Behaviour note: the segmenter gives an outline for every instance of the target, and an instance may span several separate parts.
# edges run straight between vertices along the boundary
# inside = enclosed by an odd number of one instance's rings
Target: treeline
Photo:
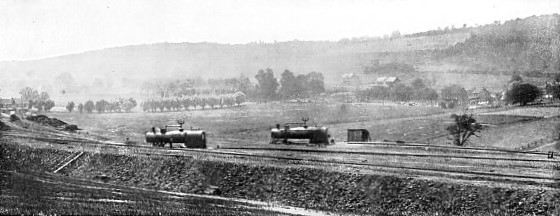
[[[364,67],[364,73],[369,74],[369,73],[384,74],[394,74],[395,72],[404,73],[412,73],[416,72],[416,70],[413,65],[411,65],[406,63],[390,62],[392,63],[379,64],[377,61],[376,64]]]
[[[232,94],[236,92],[242,92],[247,95],[251,84],[247,77],[242,75],[239,77],[224,79],[212,79],[204,80],[200,78],[192,79],[177,80],[153,82],[146,82],[141,86],[145,94],[154,97],[164,98],[175,97],[184,97],[200,95],[217,95]]]
[[[137,106],[137,101],[133,98],[127,98],[129,99],[122,98],[117,99],[119,100],[109,101],[102,99],[96,102],[89,100],[84,103],[79,103],[76,107],[76,104],[72,101],[66,105],[66,109],[70,112],[74,111],[76,108],[79,113],[87,112],[85,113],[93,113],[94,111],[98,113],[113,112],[131,112],[133,108]]]
[[[204,109],[209,106],[211,109],[227,107],[231,107],[235,105],[239,106],[241,104],[246,101],[246,95],[241,92],[237,92],[233,94],[219,95],[202,95],[190,96],[179,98],[178,97],[172,98],[167,98],[149,99],[145,101],[141,104],[142,110],[145,112],[156,112],[188,110],[191,108],[196,110],[197,108]]]
[[[393,86],[374,86],[365,90],[361,90],[356,93],[356,97],[358,101],[363,102],[371,102],[377,100],[387,100],[404,102],[413,100],[430,101],[434,101],[438,100],[438,93],[434,89],[427,87],[421,79],[417,79],[409,86],[400,83]]]
[[[177,98],[196,97],[202,99],[208,97],[223,97],[220,95],[228,95],[242,93],[245,100],[269,101],[304,98],[325,92],[324,78],[322,73],[316,72],[311,72],[307,74],[296,74],[286,69],[281,75],[280,81],[275,77],[272,69],[268,68],[259,70],[255,77],[257,83],[253,84],[248,77],[243,74],[237,77],[221,79],[209,79],[206,81],[199,79],[176,80],[165,82],[158,82],[144,83],[143,88],[148,97],[160,99],[149,99],[152,101],[173,101]],[[204,96],[206,95],[218,95],[216,96]]]
[[[260,69],[255,77],[258,82],[254,95],[255,99],[262,101],[280,100],[305,98],[325,92],[324,79],[322,73],[317,72],[313,72],[306,74],[300,74],[296,75],[287,69],[281,74],[281,78],[279,82],[274,76],[272,69],[268,68],[264,70]]]

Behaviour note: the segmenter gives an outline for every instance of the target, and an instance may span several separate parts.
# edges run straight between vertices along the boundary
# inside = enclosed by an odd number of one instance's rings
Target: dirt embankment
[[[454,215],[503,214],[519,215],[532,214],[559,214],[560,195],[554,191],[525,189],[493,188],[482,186],[453,184],[402,177],[331,172],[319,169],[295,167],[291,168],[281,168],[262,165],[250,165],[197,159],[186,157],[165,157],[121,155],[88,153],[65,171],[65,175],[122,184],[181,192],[204,193],[211,185],[219,188],[221,196],[275,202],[287,205],[322,210],[363,214],[424,214],[433,215],[437,213]],[[22,169],[38,171],[46,171],[60,158],[70,153],[49,149],[32,149],[18,145],[2,144],[5,155],[8,169]]]

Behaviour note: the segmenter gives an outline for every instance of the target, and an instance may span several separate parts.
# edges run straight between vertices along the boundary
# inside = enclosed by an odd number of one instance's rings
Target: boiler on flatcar
[[[290,139],[302,139],[309,140],[309,143],[314,144],[322,144],[326,145],[330,143],[330,144],[334,144],[334,139],[332,139],[328,131],[328,128],[324,126],[309,126],[305,123],[310,119],[306,118],[302,118],[303,123],[285,123],[283,127],[280,127],[280,124],[277,124],[276,127],[271,129],[271,137],[270,144],[275,144],[280,141],[286,145]]]
[[[184,124],[184,120],[177,120],[178,125],[167,125],[163,128],[156,127],[152,127],[152,129],[146,133],[146,142],[150,143],[154,146],[163,147],[167,142],[172,149],[174,143],[182,143],[188,148],[206,148],[206,143],[207,143],[205,131],[200,129],[183,129],[182,125]],[[177,128],[173,130],[168,130],[171,128]]]

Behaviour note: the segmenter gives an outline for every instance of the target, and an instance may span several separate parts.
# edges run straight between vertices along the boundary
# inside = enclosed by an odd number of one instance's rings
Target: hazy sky
[[[237,0],[192,0],[188,1],[128,0],[1,0],[0,4],[0,60],[34,59],[117,46],[164,42],[195,42],[244,43],[256,41],[272,42],[294,40],[337,40],[344,38],[367,36],[382,36],[398,29],[403,33],[411,33],[435,29],[439,27],[485,24],[498,20],[502,21],[534,15],[560,13],[560,0],[467,0],[463,1],[443,0]]]

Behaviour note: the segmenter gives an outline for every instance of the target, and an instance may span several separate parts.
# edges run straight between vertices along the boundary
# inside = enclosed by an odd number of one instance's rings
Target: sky
[[[235,44],[261,41],[266,42],[300,40],[324,40],[335,41],[345,38],[369,36],[382,36],[396,30],[402,33],[412,33],[426,31],[453,25],[459,27],[465,24],[471,26],[491,23],[497,20],[503,21],[536,15],[560,13],[560,0],[554,0],[180,0],[1,0],[0,5],[0,61],[37,59],[112,47],[141,44],[191,42],[211,42]]]

